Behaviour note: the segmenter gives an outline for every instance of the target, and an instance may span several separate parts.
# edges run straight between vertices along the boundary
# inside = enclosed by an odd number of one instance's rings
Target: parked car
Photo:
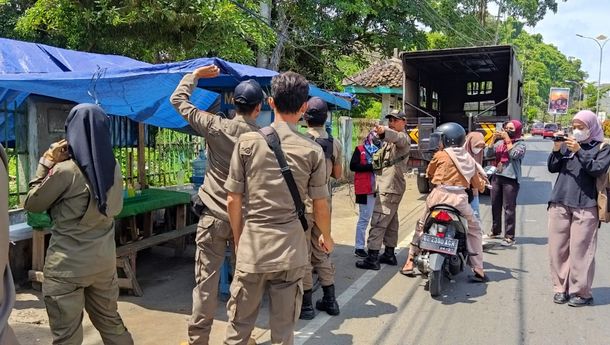
[[[531,129],[531,135],[534,136],[538,135],[543,136],[544,128],[544,124],[542,123],[533,123]]]
[[[553,123],[548,123],[544,125],[543,134],[542,133],[543,139],[549,138],[551,138],[559,131],[559,127],[557,124]]]

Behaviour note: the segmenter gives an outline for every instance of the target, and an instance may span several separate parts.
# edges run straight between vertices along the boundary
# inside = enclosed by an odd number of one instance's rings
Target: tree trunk
[[[268,0],[260,0],[260,16],[265,20],[267,24],[271,25],[271,9],[270,4]],[[257,67],[267,68],[269,63],[269,57],[266,52],[259,50],[257,56]]]
[[[286,41],[288,40],[288,32],[289,24],[286,15],[285,11],[281,4],[277,2],[274,3],[277,13],[276,23],[277,43],[273,50],[271,58],[269,63],[268,68],[275,71],[278,71],[281,60],[283,56]]]

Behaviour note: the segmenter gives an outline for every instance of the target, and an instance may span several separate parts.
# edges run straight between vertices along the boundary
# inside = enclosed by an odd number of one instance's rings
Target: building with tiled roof
[[[395,57],[376,62],[364,70],[343,80],[344,91],[355,94],[372,95],[376,95],[381,96],[382,102],[382,111],[381,118],[395,108],[402,108],[403,76],[402,61]]]

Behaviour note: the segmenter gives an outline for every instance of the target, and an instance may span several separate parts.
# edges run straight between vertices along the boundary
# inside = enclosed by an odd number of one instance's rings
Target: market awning
[[[0,38],[0,110],[8,105],[8,110],[21,104],[29,94],[37,94],[79,103],[89,103],[98,102],[109,114],[128,117],[136,121],[161,127],[178,129],[186,127],[187,123],[173,108],[169,102],[169,97],[184,74],[189,73],[202,66],[214,64],[220,67],[221,75],[217,78],[200,80],[199,87],[194,93],[191,101],[201,109],[208,109],[220,104],[219,92],[232,91],[239,82],[250,78],[258,80],[263,86],[269,86],[272,78],[278,72],[226,61],[219,58],[202,58],[172,63],[154,65],[121,56],[89,53],[63,49],[45,45]],[[321,97],[340,109],[350,109],[352,104],[347,100],[333,95],[312,85],[309,94]]]

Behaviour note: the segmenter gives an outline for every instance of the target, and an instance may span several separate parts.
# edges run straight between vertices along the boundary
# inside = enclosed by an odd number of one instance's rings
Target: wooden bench
[[[143,292],[137,280],[136,273],[136,259],[138,251],[168,242],[173,241],[174,245],[175,255],[180,256],[184,252],[185,246],[185,237],[190,234],[195,233],[197,229],[197,224],[193,224],[177,230],[171,231],[156,235],[118,247],[117,250],[117,268],[122,269],[126,277],[118,279],[120,288],[131,290],[135,296],[142,296]]]

